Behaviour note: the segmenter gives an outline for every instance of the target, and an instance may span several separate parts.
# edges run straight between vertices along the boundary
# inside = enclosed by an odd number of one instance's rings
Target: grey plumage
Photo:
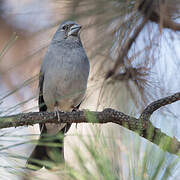
[[[45,56],[41,68],[40,73],[39,86],[40,90],[39,97],[39,107],[40,111],[52,111],[56,110],[65,111],[71,111],[79,105],[83,99],[86,91],[89,72],[89,62],[86,54],[81,42],[79,32],[81,26],[72,21],[66,21],[60,25],[57,31],[54,36]],[[51,155],[53,150],[57,154],[59,154],[60,160],[63,159],[63,147],[46,147],[41,145],[37,145],[27,162],[27,167],[31,168],[35,165],[37,169],[42,167],[41,160],[47,160],[57,164]],[[63,140],[59,138],[59,132],[64,133],[70,128],[70,124],[62,124],[60,125],[47,123],[40,126],[41,134],[39,142],[46,144],[53,141],[44,139],[48,135],[54,138],[57,137],[53,142],[59,142],[63,145]],[[38,162],[34,159],[40,160]],[[58,159],[56,156],[56,160]]]

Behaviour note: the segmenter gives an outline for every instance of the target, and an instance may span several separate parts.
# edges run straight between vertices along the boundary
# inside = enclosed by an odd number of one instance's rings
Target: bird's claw
[[[57,107],[56,106],[54,110],[55,116],[59,117],[58,118],[58,122],[62,123],[61,122],[60,115],[59,111]],[[61,112],[62,112],[62,111],[61,110]]]
[[[78,109],[80,108],[74,107],[72,111],[72,112],[76,112],[81,111]],[[75,127],[77,128],[78,123],[76,123]]]

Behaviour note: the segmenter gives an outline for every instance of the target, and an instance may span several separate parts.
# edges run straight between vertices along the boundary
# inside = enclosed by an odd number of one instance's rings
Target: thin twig
[[[140,117],[140,119],[144,119],[143,120],[148,122],[150,118],[154,111],[155,111],[163,106],[168,105],[166,104],[170,104],[179,100],[180,100],[180,93],[176,93],[172,95],[158,100],[153,102],[145,108]]]

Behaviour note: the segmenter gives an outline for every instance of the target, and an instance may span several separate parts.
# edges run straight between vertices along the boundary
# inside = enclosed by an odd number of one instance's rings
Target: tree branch
[[[119,54],[113,67],[110,71],[108,71],[105,77],[107,79],[110,77],[116,78],[119,74],[120,73],[115,71],[119,71],[120,66],[124,66],[124,61],[128,54],[133,44],[136,40],[139,35],[140,34],[147,23],[149,21],[155,22],[155,23],[160,25],[161,28],[166,28],[170,29],[174,31],[180,31],[180,23],[173,21],[172,14],[179,14],[177,13],[179,12],[176,13],[176,8],[177,10],[179,6],[179,2],[177,5],[174,1],[173,3],[169,1],[159,0],[138,0],[137,3],[138,11],[142,13],[144,17],[143,18],[142,22],[139,23],[139,25],[135,26],[132,33],[132,36],[128,37],[125,41],[126,42],[121,45],[121,49],[119,50]]]
[[[180,23],[176,22],[174,22],[171,16],[174,14],[178,14],[179,3],[178,2],[174,2],[161,0],[140,0],[138,7],[138,9],[146,18],[147,16],[149,20],[158,24],[161,23],[163,28],[167,28],[176,31],[180,31]],[[177,13],[176,11],[177,9]]]
[[[180,92],[173,95],[159,100],[152,103],[144,110],[139,119],[129,116],[123,113],[110,108],[105,109],[101,112],[89,111],[88,110],[73,112],[59,112],[60,120],[61,118],[61,123],[68,123],[66,122],[73,123],[108,123],[110,122],[115,123],[135,132],[146,139],[159,146],[164,150],[169,152],[180,156],[180,143],[175,137],[171,138],[159,129],[153,126],[153,125],[149,119],[153,112],[161,107],[174,102],[180,100]],[[31,125],[38,123],[60,123],[55,113],[51,112],[31,112],[29,113],[23,113],[15,115],[0,117],[0,129],[4,128]],[[166,142],[166,144],[162,144],[162,142]]]
[[[142,22],[136,27],[132,36],[127,39],[126,40],[121,50],[120,52],[119,50],[119,54],[115,63],[112,70],[108,71],[108,73],[107,73],[105,78],[107,79],[112,76],[115,75],[116,75],[116,71],[119,67],[120,65],[124,65],[124,58],[128,56],[127,55],[132,46],[132,45],[136,40],[138,36],[144,27],[148,20],[147,18],[144,18]]]
[[[142,119],[146,121],[149,121],[150,117],[153,113],[153,112],[157,110],[163,106],[165,106],[165,105],[173,103],[179,100],[180,100],[180,93],[176,93],[172,95],[158,100],[153,102],[145,108],[140,117]]]

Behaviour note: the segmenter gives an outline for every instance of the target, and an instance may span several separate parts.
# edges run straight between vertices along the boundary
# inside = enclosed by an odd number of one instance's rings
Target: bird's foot
[[[80,111],[79,108],[75,107],[73,107],[72,112],[75,112]]]
[[[73,108],[72,112],[76,112],[80,111],[79,108],[80,107],[73,107]],[[77,128],[78,123],[76,123],[75,127]]]
[[[54,110],[55,116],[59,117],[58,118],[58,122],[61,122],[59,111],[58,107],[55,107]],[[62,110],[61,112],[63,112]]]

